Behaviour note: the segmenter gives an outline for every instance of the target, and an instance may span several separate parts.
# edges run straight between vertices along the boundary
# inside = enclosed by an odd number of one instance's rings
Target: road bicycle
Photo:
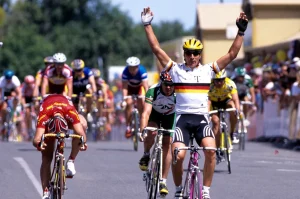
[[[43,134],[42,139],[41,137],[40,147],[43,146],[44,140],[46,138],[53,137],[57,139],[57,143],[55,151],[55,160],[54,162],[49,185],[50,198],[53,199],[62,199],[64,194],[64,191],[67,189],[66,184],[66,177],[71,178],[73,177],[70,177],[66,176],[65,171],[65,159],[64,154],[65,142],[65,138],[73,138],[80,139],[80,145],[84,144],[84,140],[83,136],[78,135],[74,134],[64,133],[46,133],[48,134]]]
[[[235,111],[236,111],[236,108],[228,108],[226,109],[220,109],[214,110],[209,112],[209,114],[213,114],[217,113],[219,114],[220,122],[220,132],[219,132],[221,137],[220,138],[220,148],[216,149],[219,151],[217,152],[223,152],[224,155],[226,160],[228,169],[228,173],[231,174],[231,166],[230,162],[231,160],[232,146],[231,137],[228,130],[228,124],[227,126],[225,115],[226,117],[226,112]]]
[[[189,150],[190,152],[190,157],[188,165],[187,173],[185,179],[185,181],[183,187],[183,199],[202,199],[202,185],[201,170],[200,170],[198,162],[201,157],[199,150],[203,150],[203,151],[207,150],[211,150],[216,151],[216,148],[212,147],[198,147],[194,146],[193,142],[194,138],[194,133],[192,133],[190,139],[190,147],[183,147],[177,148],[177,146],[174,150],[174,155],[173,164],[177,164],[177,156],[180,151],[185,150]]]
[[[157,131],[157,135],[155,139],[154,147],[151,153],[149,164],[147,171],[143,174],[143,181],[145,181],[146,189],[146,190],[148,194],[148,199],[155,199],[159,196],[158,195],[159,180],[162,179],[163,157],[163,151],[162,146],[163,136],[166,135],[170,135],[170,134],[175,132],[174,130],[170,129],[159,128],[151,127],[145,127],[141,135],[143,139],[147,137],[147,132],[150,131]]]

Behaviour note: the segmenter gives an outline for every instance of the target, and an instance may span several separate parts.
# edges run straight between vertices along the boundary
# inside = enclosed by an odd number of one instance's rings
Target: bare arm
[[[68,89],[68,93],[67,96],[71,98],[72,97],[73,89],[73,80],[74,79],[70,78],[68,80],[67,78],[66,84]]]
[[[152,50],[152,51],[155,55],[161,64],[163,68],[164,67],[165,67],[169,61],[170,59],[170,58],[161,48],[157,39],[155,35],[152,27],[151,24],[147,24],[149,25],[144,25],[145,33],[146,31],[146,36],[148,40],[148,42]],[[146,15],[150,15],[153,16],[153,14],[150,9],[149,6],[147,9],[146,7],[142,13],[141,12],[142,17]]]
[[[94,76],[90,76],[89,79],[89,83],[90,83],[92,88],[92,92],[95,93],[97,89],[96,90],[96,85]]]
[[[217,62],[218,65],[220,70],[222,70],[223,69],[237,57],[238,53],[239,52],[243,42],[243,36],[238,34],[237,34],[235,39],[227,54],[218,59]],[[244,12],[241,12],[239,18],[238,17],[237,22],[239,19],[243,19],[247,21],[248,21],[247,17]]]
[[[148,80],[145,80],[143,81],[142,82],[142,86],[144,87],[145,91],[146,93],[149,87],[148,82]]]
[[[255,105],[256,101],[256,99],[254,87],[253,87],[249,89],[251,97],[251,100],[254,105]]]
[[[234,93],[236,94],[232,94],[232,99],[235,105],[235,107],[238,111],[239,113],[240,111],[240,104],[238,96],[238,93]]]
[[[128,82],[126,81],[122,81],[122,90],[123,98],[128,95]]]
[[[42,83],[41,94],[42,96],[46,95],[46,90],[48,86],[48,82],[49,84],[48,80],[49,81],[47,77],[44,76],[43,79]]]
[[[38,96],[38,92],[40,91],[38,91],[40,84],[41,86],[41,78],[39,77],[35,79],[35,85],[33,93],[33,97],[37,97]]]
[[[143,112],[141,116],[140,122],[140,126],[141,132],[146,126],[147,128],[149,118],[152,110],[152,104],[146,103],[144,103],[144,107]]]

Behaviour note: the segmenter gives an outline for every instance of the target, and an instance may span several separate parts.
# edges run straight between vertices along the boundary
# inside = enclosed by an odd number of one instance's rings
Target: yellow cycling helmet
[[[95,78],[99,78],[101,75],[101,71],[99,69],[95,68],[93,68],[92,71]]]
[[[213,79],[222,79],[226,78],[227,74],[226,76],[226,72],[225,69],[222,70],[217,73],[214,73],[213,75]]]
[[[183,50],[189,50],[198,51],[202,51],[203,49],[203,45],[200,40],[193,38],[194,39],[189,39],[185,41],[183,46]]]
[[[77,70],[83,69],[85,66],[85,64],[83,60],[79,59],[76,59],[72,61],[71,64],[72,69]]]

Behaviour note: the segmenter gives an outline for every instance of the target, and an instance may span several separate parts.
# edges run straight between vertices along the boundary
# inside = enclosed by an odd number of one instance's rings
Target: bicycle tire
[[[160,161],[160,151],[158,151],[156,155],[156,157],[155,161],[153,165],[154,169],[151,170],[150,187],[150,191],[148,193],[148,199],[156,199],[157,197],[159,183],[160,169],[161,164]]]
[[[184,199],[188,198],[186,199],[190,198],[190,193],[192,182],[191,184],[191,179],[192,175],[190,171],[190,163],[191,165],[190,161],[188,165],[188,170],[186,176],[183,188],[183,197]]]
[[[134,122],[133,126],[134,130],[132,138],[133,138],[134,148],[135,151],[138,151],[138,113],[136,112],[134,112],[134,117],[133,124]]]
[[[64,167],[64,162],[63,158],[60,158],[59,163],[59,183],[58,181],[59,185],[59,192],[58,199],[63,199],[64,191],[65,180]]]
[[[196,199],[202,199],[202,188],[201,179],[200,172],[198,169],[197,172],[193,174],[192,179],[192,186],[191,197],[189,198]]]
[[[230,152],[230,147],[228,139],[228,133],[229,132],[225,131],[225,137],[224,135],[225,145],[225,149],[226,147],[225,153],[227,164],[228,169],[228,173],[231,174],[231,169],[230,158],[230,154],[229,150]]]

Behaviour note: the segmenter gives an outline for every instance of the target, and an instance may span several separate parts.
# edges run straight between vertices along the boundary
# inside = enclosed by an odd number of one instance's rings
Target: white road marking
[[[276,169],[277,171],[286,172],[300,172],[300,170],[284,169]]]
[[[21,166],[24,170],[30,180],[34,186],[40,196],[42,197],[42,187],[41,185],[34,175],[26,161],[21,157],[14,157],[14,158]]]

